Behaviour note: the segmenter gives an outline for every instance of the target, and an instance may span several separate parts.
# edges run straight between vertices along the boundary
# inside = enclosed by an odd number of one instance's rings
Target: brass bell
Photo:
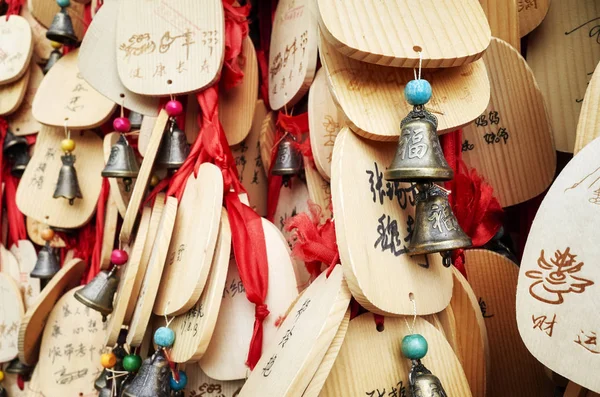
[[[14,358],[9,364],[5,370],[5,372],[13,374],[17,374],[26,377],[31,373],[32,367],[28,366],[23,363],[17,358]]]
[[[443,154],[437,133],[437,118],[423,108],[416,106],[401,123],[401,134],[395,156],[391,164],[385,172],[385,179],[392,181],[444,181],[453,179],[453,171],[449,166]]]
[[[288,176],[297,175],[301,173],[303,166],[303,158],[296,144],[294,137],[291,134],[287,133],[280,142],[277,149],[277,153],[271,170],[271,174],[281,176]]]
[[[143,119],[143,115],[140,113],[130,110],[128,117],[130,124],[132,130],[140,130]]]
[[[104,321],[106,321],[106,316],[113,312],[113,299],[119,284],[119,279],[116,273],[117,267],[113,266],[110,271],[103,270],[96,275],[89,283],[75,293],[75,298],[88,307],[101,313]]]
[[[48,59],[43,69],[43,73],[44,75],[48,73],[48,72],[56,63],[62,56],[62,52],[58,49],[54,49],[50,54]]]
[[[416,196],[415,225],[413,233],[408,249],[410,255],[428,254],[440,252],[444,259],[444,265],[447,267],[451,265],[450,251],[461,248],[471,247],[472,243],[471,239],[462,230],[449,204],[446,191],[434,184],[428,183],[418,183],[417,188],[418,192]]]
[[[177,125],[176,121],[172,118],[170,130],[166,132],[163,136],[157,156],[156,161],[156,165],[169,169],[177,169],[183,164],[190,152],[190,145],[188,144],[186,134]]]
[[[26,149],[21,150],[17,153],[16,153],[14,158],[12,162],[11,169],[10,171],[13,176],[17,178],[21,178],[30,160],[30,157],[28,152],[28,148],[24,148]]]
[[[67,12],[66,7],[61,7],[60,11],[54,16],[52,23],[46,33],[46,37],[50,40],[60,43],[64,45],[73,46],[78,43],[78,39],[74,31],[71,18]]]
[[[82,198],[82,196],[79,185],[76,171],[74,165],[76,157],[70,153],[65,153],[61,158],[63,164],[60,170],[57,185],[53,197],[56,198],[62,197],[68,199],[70,205],[73,205],[75,198]]]
[[[150,357],[144,360],[136,376],[124,390],[121,397],[170,397],[170,392],[169,378],[170,376],[170,368],[168,363],[161,348]]]
[[[8,129],[3,145],[3,153],[11,164],[12,162],[11,171],[12,175],[19,178],[21,177],[29,161],[28,146],[27,140],[23,137],[17,137]]]
[[[59,263],[53,247],[51,247],[49,241],[46,241],[44,247],[39,251],[36,263],[34,268],[30,274],[31,277],[38,278],[43,280],[47,280],[52,278],[60,269],[60,265]]]
[[[443,387],[439,378],[434,375],[422,364],[420,360],[412,360],[412,367],[409,373],[409,384],[412,397],[421,397],[425,396],[430,397],[448,397]]]
[[[118,141],[111,147],[111,151],[106,165],[101,175],[108,178],[122,178],[125,186],[125,190],[129,193],[132,182],[132,178],[136,178],[139,172],[139,166],[136,159],[134,150],[129,144],[124,134],[121,134]]]

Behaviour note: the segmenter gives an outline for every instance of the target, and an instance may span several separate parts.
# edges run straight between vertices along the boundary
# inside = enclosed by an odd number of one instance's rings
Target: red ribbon
[[[91,256],[91,261],[86,278],[86,284],[90,281],[100,272],[101,264],[102,245],[103,241],[105,220],[106,207],[110,191],[110,186],[107,178],[102,178],[102,185],[98,202],[97,207],[95,225],[95,236],[93,248]]]
[[[26,0],[5,0],[6,4],[7,2],[8,8],[6,14],[6,20],[9,20],[10,15],[19,15],[20,13],[21,8],[25,1]]]
[[[277,4],[277,0],[262,0],[257,2],[259,30],[260,38],[259,47],[256,52],[258,64],[260,72],[261,81],[260,86],[260,93],[266,106],[269,107],[269,94],[268,90],[269,70],[268,64],[271,35],[273,21]]]

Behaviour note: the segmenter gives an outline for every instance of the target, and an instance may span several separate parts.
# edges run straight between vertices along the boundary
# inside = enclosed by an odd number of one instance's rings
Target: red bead
[[[123,117],[119,117],[113,120],[113,128],[118,132],[125,133],[130,131],[131,125],[131,124],[128,118]]]
[[[111,256],[111,262],[117,266],[120,266],[125,264],[128,260],[128,256],[127,252],[123,250],[116,249],[112,251]]]
[[[176,100],[171,100],[166,104],[165,109],[167,113],[170,117],[176,117],[183,113],[183,108],[182,103]]]

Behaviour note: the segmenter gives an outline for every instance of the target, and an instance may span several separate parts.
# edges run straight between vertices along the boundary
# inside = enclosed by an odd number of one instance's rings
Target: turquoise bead
[[[68,7],[70,4],[70,0],[57,0],[57,2],[58,6],[62,8],[64,7]]]
[[[431,98],[432,94],[432,89],[430,83],[426,80],[421,79],[417,80],[413,80],[409,81],[405,87],[404,94],[406,99],[408,103],[414,106],[426,104]]]
[[[161,347],[171,347],[174,343],[175,339],[175,335],[174,331],[169,328],[165,327],[159,327],[155,332],[154,336],[154,340],[155,344]]]
[[[185,372],[180,370],[179,373],[179,382],[178,382],[174,379],[172,374],[171,373],[170,380],[170,386],[172,390],[177,391],[183,390],[187,384],[188,378],[187,380],[187,376]]]
[[[413,360],[417,360],[423,358],[427,354],[428,348],[428,344],[426,340],[422,335],[418,334],[411,334],[413,335],[408,335],[403,338],[401,346],[402,354],[407,358]]]

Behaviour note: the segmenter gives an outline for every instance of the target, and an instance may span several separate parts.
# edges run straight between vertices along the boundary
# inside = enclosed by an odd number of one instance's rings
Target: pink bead
[[[183,113],[183,108],[182,103],[176,100],[171,100],[166,104],[165,109],[167,113],[170,117],[176,117]]]
[[[131,127],[131,124],[128,118],[123,117],[119,117],[113,120],[113,126],[115,130],[115,131],[123,133],[129,132]]]
[[[117,266],[120,266],[128,262],[128,256],[127,252],[123,250],[116,249],[112,251],[111,256],[111,262]]]

